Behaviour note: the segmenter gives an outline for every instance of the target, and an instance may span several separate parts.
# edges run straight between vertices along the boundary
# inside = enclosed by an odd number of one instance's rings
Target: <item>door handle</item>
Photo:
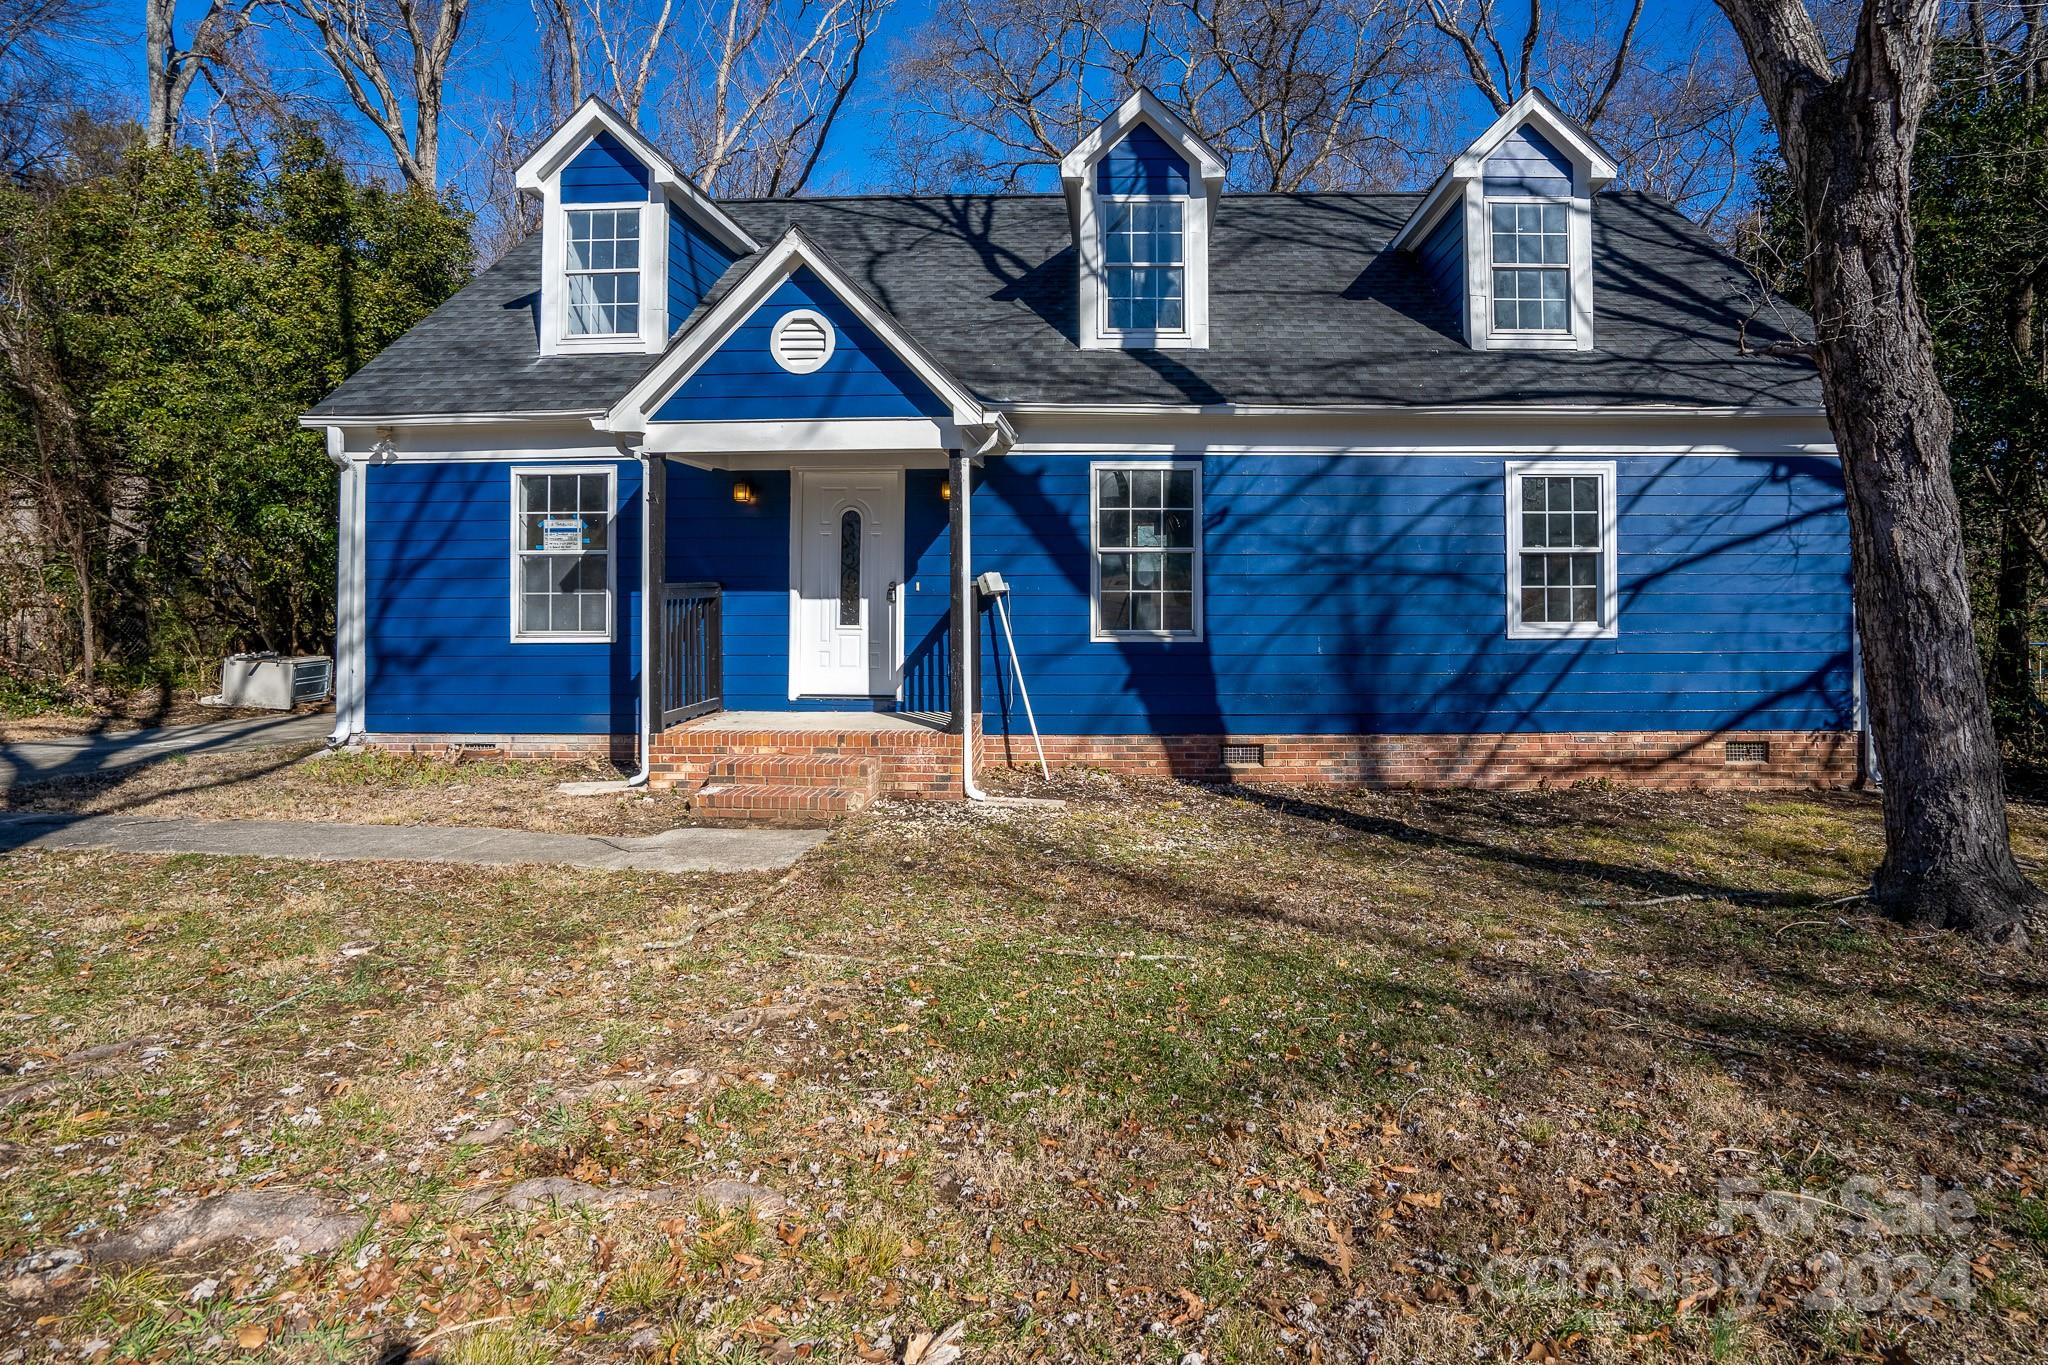
[[[886,601],[891,604],[895,603],[897,599],[897,593],[899,585],[897,581],[892,580],[887,584],[886,597]]]

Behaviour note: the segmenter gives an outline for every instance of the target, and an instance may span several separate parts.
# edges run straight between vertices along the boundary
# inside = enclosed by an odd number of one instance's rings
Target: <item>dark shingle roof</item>
[[[1415,194],[1225,195],[1211,241],[1211,346],[1205,350],[1079,350],[1075,345],[1075,263],[1065,202],[1057,196],[892,196],[726,204],[729,213],[764,244],[795,223],[986,402],[1004,404],[1470,405],[1491,404],[1819,407],[1814,369],[1801,358],[1737,354],[1737,332],[1750,310],[1742,269],[1676,210],[1648,195],[1603,193],[1595,206],[1595,351],[1471,351],[1454,338],[1454,314],[1406,252],[1380,252],[1417,203]],[[527,240],[316,406],[313,416],[573,411],[607,408],[658,360],[648,355],[536,356],[539,246]],[[1784,339],[1767,325],[1751,324],[1753,343]]]

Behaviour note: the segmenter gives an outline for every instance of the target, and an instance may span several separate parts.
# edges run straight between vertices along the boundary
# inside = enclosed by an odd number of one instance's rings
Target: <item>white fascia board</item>
[[[460,426],[489,424],[513,421],[585,421],[604,414],[603,408],[485,412],[475,413],[400,413],[376,415],[301,415],[297,425],[306,428],[338,427],[343,428],[367,428],[385,426]]]
[[[600,98],[590,96],[515,172],[515,186],[522,191],[545,193],[559,171],[590,138],[600,131],[610,133],[642,161],[665,192],[731,249],[745,256],[759,250],[759,244],[671,161],[635,129],[625,117]]]
[[[1454,178],[1467,179],[1482,175],[1485,161],[1516,129],[1531,123],[1576,162],[1586,182],[1586,191],[1593,194],[1617,177],[1618,167],[1584,128],[1538,90],[1531,87],[1494,121],[1472,144],[1453,161],[1450,173]]]
[[[1434,223],[1452,192],[1483,177],[1486,159],[1518,128],[1532,123],[1574,161],[1574,193],[1591,197],[1618,175],[1616,164],[1577,121],[1569,117],[1539,90],[1529,88],[1441,173],[1426,193],[1421,203],[1390,241],[1388,250],[1409,247]]]
[[[729,294],[694,324],[644,378],[606,414],[590,419],[599,429],[620,433],[646,433],[650,414],[669,393],[683,384],[779,286],[799,269],[807,267],[911,368],[912,372],[948,404],[953,422],[962,427],[986,427],[993,419],[977,399],[889,314],[871,299],[825,252],[793,226],[757,259]]]
[[[1495,416],[1506,417],[1748,417],[1782,419],[1826,418],[1825,407],[1791,405],[1773,406],[1642,404],[1567,405],[1511,404],[1438,405],[1369,404],[1289,405],[1231,404],[1191,405],[1010,403],[1003,410],[1012,416],[1125,417],[1182,416],[1264,417],[1340,417],[1358,415],[1452,418]]]
[[[1447,170],[1431,185],[1416,208],[1389,242],[1386,250],[1398,250],[1410,246],[1427,234],[1441,217],[1447,205],[1458,202],[1456,191],[1462,188],[1462,183]]]
[[[1228,167],[1222,156],[1193,130],[1180,115],[1147,88],[1139,86],[1120,106],[1096,125],[1059,162],[1060,179],[1069,186],[1083,181],[1096,162],[1122,139],[1132,126],[1144,121],[1192,162],[1204,183],[1220,186]]]

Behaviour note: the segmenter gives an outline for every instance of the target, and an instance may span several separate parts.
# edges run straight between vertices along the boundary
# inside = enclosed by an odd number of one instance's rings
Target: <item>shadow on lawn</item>
[[[2048,1070],[2004,1042],[2005,1025],[2028,1020],[2045,984],[2029,976],[1991,974],[1949,955],[1953,944],[1915,946],[1902,932],[1876,939],[1877,951],[1833,952],[1810,935],[1782,938],[1802,921],[1790,918],[1765,939],[1728,920],[1730,903],[1750,909],[1803,910],[1825,898],[1786,892],[1761,892],[1697,876],[1526,849],[1281,793],[1232,788],[1219,791],[1288,820],[1332,824],[1401,849],[1425,850],[1528,876],[1527,891],[1560,899],[1570,893],[1556,879],[1581,879],[1679,903],[1569,904],[1569,912],[1606,922],[1609,970],[1592,970],[1526,939],[1492,939],[1485,953],[1432,934],[1426,906],[1402,921],[1398,906],[1348,913],[1341,884],[1319,887],[1329,909],[1320,912],[1286,895],[1232,890],[1209,871],[1187,874],[1115,864],[1069,843],[1036,850],[1036,856],[1116,888],[1107,899],[1126,923],[1213,951],[1215,927],[1256,922],[1380,949],[1420,970],[1376,981],[1376,995],[1430,1011],[1448,1007],[1470,1022],[1460,1044],[1482,1054],[1497,1036],[1535,1042],[1560,1062],[1613,1069],[1602,1042],[1623,1033],[1713,1059],[1746,1088],[1768,1090],[1774,1103],[1835,1123],[1846,1105],[1887,1126],[1916,1125],[1915,1110],[1946,1123],[1993,1114],[2030,1122],[2048,1099]],[[1873,1031],[1827,1013],[1830,998],[1892,1003],[1915,1014],[1911,1036]],[[1267,948],[1238,942],[1229,951],[1272,956],[1274,981],[1288,979]],[[1305,1078],[1293,1067],[1285,1077],[1246,1076],[1248,1087]],[[1887,924],[1873,917],[1854,929],[1883,936]],[[1726,983],[1718,994],[1697,988],[1702,974]],[[1820,922],[1831,926],[1847,909],[1839,906]]]

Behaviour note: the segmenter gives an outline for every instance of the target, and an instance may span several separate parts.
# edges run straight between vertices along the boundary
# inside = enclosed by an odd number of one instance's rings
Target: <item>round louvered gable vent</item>
[[[799,309],[786,313],[776,322],[771,335],[771,354],[781,367],[792,373],[805,374],[818,370],[829,360],[836,346],[836,334],[829,321],[813,310]]]

